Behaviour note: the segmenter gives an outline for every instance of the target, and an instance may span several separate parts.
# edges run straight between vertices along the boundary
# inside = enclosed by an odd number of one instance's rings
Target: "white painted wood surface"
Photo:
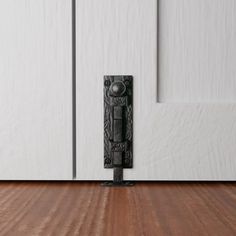
[[[236,49],[235,45],[236,41],[236,0],[161,0],[159,16],[160,21],[159,42],[159,84],[158,101],[163,102],[236,102]]]
[[[125,179],[136,180],[236,180],[236,105],[232,103],[220,103],[224,101],[235,101],[235,95],[233,90],[229,94],[229,85],[234,87],[236,74],[233,64],[230,60],[235,58],[233,44],[235,40],[234,30],[236,11],[233,11],[236,2],[232,0],[221,1],[199,0],[163,0],[160,4],[160,11],[164,11],[164,18],[160,20],[162,31],[166,34],[160,36],[160,43],[163,47],[160,52],[161,63],[157,59],[157,0],[77,0],[77,180],[99,180],[112,179],[112,170],[103,170],[103,75],[116,74],[132,74],[134,78],[134,169],[125,171]],[[175,96],[167,90],[172,89],[171,85],[174,80],[184,83],[189,78],[190,82],[198,85],[194,94],[191,88],[195,88],[195,84],[183,85],[188,91],[182,94],[178,89],[183,89],[180,85],[176,86]],[[184,103],[157,103],[158,79],[162,90],[161,98],[166,102],[184,101]],[[159,64],[161,77],[159,80],[157,66]],[[184,69],[184,62],[188,62],[189,68]],[[202,101],[202,103],[187,103],[191,101]],[[202,87],[201,82],[206,84],[206,91]],[[172,31],[172,22],[177,28]],[[207,43],[216,43],[216,45],[204,45]],[[203,25],[204,18],[208,26]],[[200,59],[206,60],[206,66]],[[215,20],[215,30],[211,28],[214,24]],[[191,29],[194,24],[195,30]],[[177,76],[173,73],[178,71]],[[222,90],[218,90],[223,85]],[[169,57],[173,54],[174,58]]]
[[[0,179],[31,180],[49,180],[72,179],[72,105],[71,84],[72,80],[71,61],[71,1],[57,0],[0,0],[0,7]]]

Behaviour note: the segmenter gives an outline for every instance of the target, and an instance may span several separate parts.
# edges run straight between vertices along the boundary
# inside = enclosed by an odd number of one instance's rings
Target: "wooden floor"
[[[75,235],[84,236],[90,235],[113,236],[119,235],[124,236],[137,236],[141,235],[154,236],[162,235],[167,236],[175,235],[180,236],[201,236],[205,235],[216,236],[236,236],[236,183],[213,183],[209,184],[205,183],[138,183],[133,187],[115,188],[101,187],[99,183],[72,183],[66,182],[62,183],[56,182],[49,183],[45,182],[26,183],[0,182],[0,235],[21,236],[29,236],[40,235],[44,236],[51,235],[55,236],[66,235],[71,236]]]

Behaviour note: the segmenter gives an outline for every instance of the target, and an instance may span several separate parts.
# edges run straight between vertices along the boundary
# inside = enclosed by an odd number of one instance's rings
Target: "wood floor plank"
[[[59,182],[0,182],[0,236],[65,236],[63,235],[72,236],[92,236],[96,235],[101,236],[136,236],[142,235],[153,236],[200,236],[208,235],[221,236],[232,236],[236,235],[236,183],[138,183],[132,187],[117,188],[101,187],[100,183]]]

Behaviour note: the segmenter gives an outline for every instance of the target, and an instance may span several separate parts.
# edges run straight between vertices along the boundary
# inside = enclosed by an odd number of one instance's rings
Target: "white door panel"
[[[0,7],[0,120],[0,179],[32,180],[51,179],[72,179],[72,107],[71,84],[72,80],[71,69],[71,2],[62,0],[0,0]]]
[[[77,154],[77,180],[103,180],[112,179],[112,170],[103,169],[103,75],[134,75],[134,169],[125,170],[124,178],[131,180],[236,180],[236,124],[236,94],[235,90],[236,80],[235,62],[236,22],[235,0],[224,1],[220,0],[165,0],[161,1],[158,8],[158,0],[99,0],[77,0]],[[158,31],[158,17],[159,19],[159,34]]]
[[[135,110],[134,116],[138,113],[142,115],[146,114],[149,110],[150,105],[141,99],[143,93],[148,93],[155,101],[156,91],[152,94],[149,93],[150,84],[145,82],[148,77],[155,79],[151,81],[156,83],[156,52],[157,48],[156,39],[157,26],[156,22],[157,16],[156,0],[150,0],[146,1],[140,0],[134,0],[130,1],[124,0],[103,0],[99,1],[93,0],[78,0],[77,3],[77,101],[77,175],[78,179],[109,179],[112,175],[112,170],[104,170],[103,165],[103,75],[125,75],[129,74],[134,76]],[[135,129],[140,127],[135,119]],[[136,116],[142,123],[142,117]],[[136,83],[140,80],[140,86]]]
[[[235,45],[236,39],[236,0],[196,0],[161,0],[160,4],[159,18],[160,20],[159,37],[159,78],[158,101],[163,103],[172,102],[196,102],[207,103],[212,102],[217,103],[236,102],[236,81],[235,77],[236,73],[236,49]]]

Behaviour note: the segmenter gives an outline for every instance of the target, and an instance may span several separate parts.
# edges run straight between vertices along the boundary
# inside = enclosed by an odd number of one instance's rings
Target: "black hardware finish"
[[[104,168],[113,168],[114,170],[113,182],[107,182],[103,185],[112,186],[116,185],[121,186],[128,186],[133,185],[129,182],[123,182],[123,168],[133,168],[133,151],[132,153],[133,145],[133,100],[133,76],[104,76]]]

